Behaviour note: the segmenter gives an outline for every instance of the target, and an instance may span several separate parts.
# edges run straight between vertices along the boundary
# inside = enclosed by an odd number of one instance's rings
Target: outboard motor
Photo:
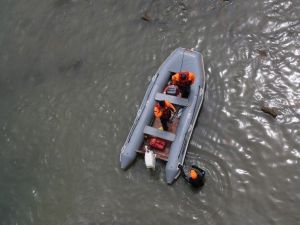
[[[145,163],[147,168],[150,169],[151,169],[155,170],[156,160],[156,154],[154,154],[154,153],[150,148],[149,150],[148,146],[145,146],[146,149],[145,154]]]

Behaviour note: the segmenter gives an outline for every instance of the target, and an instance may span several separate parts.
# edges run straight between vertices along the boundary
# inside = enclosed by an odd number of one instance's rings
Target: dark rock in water
[[[148,12],[145,12],[143,16],[141,18],[146,21],[148,21],[148,22],[152,20],[153,19],[149,16]]]
[[[83,63],[81,59],[76,61],[75,60],[74,64],[71,65],[71,67],[72,69],[77,71],[78,70],[81,68]]]
[[[269,107],[265,105],[263,105],[262,107],[261,105],[261,110],[265,113],[269,114],[270,115],[274,118],[276,118],[278,114],[278,112],[277,108]]]
[[[140,18],[148,22],[152,20],[154,19],[150,16],[149,17],[149,12],[150,12],[153,5],[156,1],[157,0],[152,0],[148,6],[145,10],[143,16]]]
[[[72,63],[60,66],[59,69],[61,72],[74,71],[79,71],[83,64],[83,61],[81,59],[77,59],[79,60],[76,60],[73,62]]]
[[[262,57],[267,57],[268,55],[266,50],[258,50],[258,52],[261,58]]]
[[[187,7],[185,3],[183,2],[179,2],[179,4],[178,4],[180,9],[183,11],[186,11],[187,9]]]

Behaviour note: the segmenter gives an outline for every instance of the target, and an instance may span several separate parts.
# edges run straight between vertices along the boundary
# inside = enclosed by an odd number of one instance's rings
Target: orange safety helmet
[[[193,180],[196,179],[197,179],[198,175],[196,171],[193,169],[191,169],[189,174],[190,176]]]

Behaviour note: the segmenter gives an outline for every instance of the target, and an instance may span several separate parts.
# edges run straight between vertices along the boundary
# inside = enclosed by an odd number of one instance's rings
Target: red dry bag
[[[162,139],[156,137],[152,137],[154,138],[151,138],[149,143],[150,147],[154,148],[158,150],[164,150],[166,146],[166,141]]]

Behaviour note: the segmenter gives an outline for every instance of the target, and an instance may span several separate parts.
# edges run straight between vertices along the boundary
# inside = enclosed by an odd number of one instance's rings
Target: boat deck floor
[[[167,143],[165,148],[162,150],[155,149],[149,146],[149,143],[149,142],[152,137],[151,135],[146,135],[145,133],[143,143],[141,147],[137,152],[143,154],[145,153],[146,149],[145,147],[147,146],[156,154],[156,158],[158,158],[165,161],[168,161],[168,157],[169,155],[170,149],[172,142],[166,140]],[[179,120],[176,115],[175,115],[171,121],[169,121],[168,125],[169,129],[168,132],[174,133],[175,135],[177,127],[179,123]],[[152,126],[153,127],[158,129],[162,129],[162,125],[161,124],[160,119],[156,118],[155,117]],[[176,107],[177,113],[179,109],[179,108]]]

